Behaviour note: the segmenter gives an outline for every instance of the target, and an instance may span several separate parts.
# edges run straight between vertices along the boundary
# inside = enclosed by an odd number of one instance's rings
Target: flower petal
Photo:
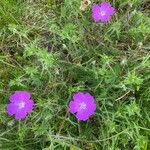
[[[101,11],[105,11],[106,13],[105,17],[107,17],[107,18],[111,15],[112,15],[116,12],[114,8],[112,7],[110,3],[106,2],[102,2],[101,5]]]
[[[85,112],[89,115],[95,114],[94,113],[96,109],[96,104],[93,96],[89,93],[85,93],[84,96],[85,97],[83,102],[86,104],[86,109],[83,111]]]
[[[29,92],[25,91],[16,91],[14,94],[9,97],[9,100],[14,103],[15,102],[27,100],[29,100],[31,96]]]
[[[116,12],[115,8],[111,7],[111,9],[109,11],[109,15],[113,15],[115,12],[116,14]]]
[[[73,95],[73,100],[77,102],[81,102],[82,99],[84,99],[84,93],[82,92],[78,92]]]
[[[111,18],[111,16],[109,15],[107,16],[102,16],[100,20],[103,22],[108,22]]]
[[[15,116],[16,120],[20,120],[26,118],[27,114],[27,112],[25,111],[20,111],[18,112],[17,112]]]
[[[84,95],[84,99],[88,101],[95,102],[94,98],[90,93],[86,92]]]
[[[25,107],[25,108],[27,112],[31,112],[33,108],[34,104],[34,101],[31,99],[27,101]]]
[[[78,109],[77,104],[75,101],[70,101],[69,106],[69,111],[72,113],[76,113]]]
[[[86,113],[89,115],[93,115],[95,112],[96,108],[96,104],[94,103],[89,103],[91,102],[87,103],[87,108]]]
[[[101,17],[99,14],[100,14],[100,9],[101,9],[99,5],[98,4],[94,4],[92,7],[92,16],[95,22],[96,22],[100,21]]]
[[[7,113],[11,116],[15,114],[17,110],[16,104],[15,106],[13,103],[9,103],[11,104],[8,104],[6,109]]]
[[[85,113],[81,112],[77,112],[76,116],[79,122],[80,121],[85,121],[89,119],[89,116]]]
[[[99,5],[102,7],[106,9],[112,6],[111,5],[109,2],[103,2]]]

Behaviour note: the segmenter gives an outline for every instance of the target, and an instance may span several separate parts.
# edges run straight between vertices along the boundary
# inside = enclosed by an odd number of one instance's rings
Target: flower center
[[[83,102],[79,104],[79,109],[82,110],[86,109],[86,104]]]
[[[25,102],[22,102],[18,103],[18,108],[21,109],[25,107]]]
[[[106,15],[106,12],[105,11],[101,11],[100,14],[102,16]]]

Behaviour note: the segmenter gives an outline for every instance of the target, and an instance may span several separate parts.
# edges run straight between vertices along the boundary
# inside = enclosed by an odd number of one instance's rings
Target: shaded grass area
[[[150,30],[149,1],[134,0],[122,1],[124,0],[110,1],[117,10],[117,12],[113,18],[108,24],[96,23],[92,22],[90,6],[84,13],[79,10],[80,5],[80,1],[76,0],[56,0],[58,1],[51,0],[35,1],[29,0],[25,1],[3,0],[0,3],[0,98],[0,149],[5,150],[31,149],[40,150],[60,150],[64,149],[77,150],[83,149],[84,150],[133,150],[146,150],[150,149],[150,114],[149,110],[150,90],[150,56],[149,52],[150,46]],[[36,105],[34,111],[24,120],[18,122],[8,116],[5,110],[8,100],[9,95],[16,90],[26,90],[31,92]],[[97,107],[96,113],[86,122],[79,122],[66,110],[72,94],[77,91],[88,91],[95,96]],[[91,1],[95,3],[101,1]]]

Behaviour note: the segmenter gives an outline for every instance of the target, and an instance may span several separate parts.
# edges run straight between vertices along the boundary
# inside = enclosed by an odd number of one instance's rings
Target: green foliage
[[[15,0],[1,0],[0,3],[0,27],[2,28],[10,24],[19,24],[21,20],[21,16],[23,9],[23,4],[22,6],[21,1]]]
[[[57,26],[54,24],[50,27],[50,32],[52,32],[60,36],[62,40],[68,39],[69,40],[74,43],[78,42],[80,39],[81,41],[80,36],[82,35],[77,32],[77,27],[73,24],[69,23],[65,25],[64,25],[63,29],[61,29]]]
[[[135,72],[133,73],[129,73],[127,77],[124,82],[125,82],[125,84],[133,87],[134,89],[134,86],[136,90],[140,90],[139,89],[143,81],[143,79],[142,79],[135,74]]]
[[[114,1],[112,5],[118,10],[110,22],[106,24],[93,22],[91,18],[91,4],[84,13],[79,9],[80,5],[80,0],[38,0],[35,2],[31,0],[24,1],[20,0],[1,0],[0,3],[0,99],[0,150],[83,150],[150,150],[150,113],[149,109],[150,93],[150,44],[150,31],[149,2],[146,0],[122,0]],[[95,97],[97,106],[96,112],[87,122],[78,122],[73,115],[68,112],[68,104],[72,95],[75,91],[89,91]],[[14,117],[9,117],[6,113],[6,107],[10,94],[17,90],[26,90],[30,92],[35,103],[35,108],[26,119],[19,121],[15,121]],[[91,0],[93,3],[98,1]]]

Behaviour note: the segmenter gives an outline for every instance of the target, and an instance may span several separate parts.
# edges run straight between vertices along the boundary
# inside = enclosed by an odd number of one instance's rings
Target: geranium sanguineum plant
[[[94,114],[96,109],[96,104],[94,98],[90,93],[86,92],[78,92],[74,94],[71,101],[70,100],[69,107],[69,111],[73,114],[75,115],[79,122],[80,121],[84,121],[88,120],[90,116]]]
[[[109,2],[103,2],[100,4],[93,4],[92,9],[92,17],[95,22],[100,22],[98,21],[104,22],[108,22],[111,18],[112,15],[116,12],[115,8],[113,8]]]
[[[11,116],[15,115],[16,120],[20,120],[26,118],[26,117],[28,114],[29,113],[32,111],[34,104],[33,99],[32,101],[31,96],[29,92],[25,91],[17,91],[9,97],[9,99],[10,103],[8,104],[6,110],[7,108],[7,113]]]

